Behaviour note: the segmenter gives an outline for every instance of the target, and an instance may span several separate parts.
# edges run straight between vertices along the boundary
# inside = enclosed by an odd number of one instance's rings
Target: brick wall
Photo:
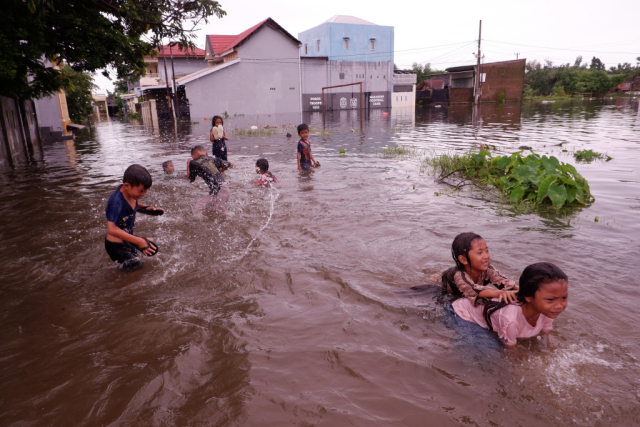
[[[451,104],[460,103],[468,103],[473,102],[473,96],[474,88],[455,88],[449,87],[449,101]]]
[[[486,77],[485,81],[482,85],[482,102],[495,102],[503,99],[507,101],[520,101],[522,97],[524,82],[525,69],[526,59],[518,60],[486,64],[481,67],[481,72],[486,73]]]

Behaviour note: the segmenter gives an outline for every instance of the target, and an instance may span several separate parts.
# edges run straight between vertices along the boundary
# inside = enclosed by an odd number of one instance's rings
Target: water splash
[[[221,262],[227,263],[239,260],[243,258],[249,253],[250,249],[253,244],[270,223],[274,213],[275,209],[275,201],[279,198],[280,194],[276,187],[270,184],[269,198],[270,206],[269,214],[266,221],[251,240],[244,251],[240,254],[236,256]]]

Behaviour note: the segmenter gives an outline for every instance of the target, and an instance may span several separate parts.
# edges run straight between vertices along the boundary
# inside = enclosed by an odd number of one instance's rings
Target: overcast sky
[[[268,17],[272,18],[295,37],[301,32],[314,27],[335,15],[352,15],[376,24],[395,27],[395,63],[401,68],[410,68],[412,63],[431,63],[432,68],[438,69],[475,63],[473,53],[477,51],[478,25],[482,19],[482,50],[486,62],[516,59],[515,53],[519,53],[519,57],[542,62],[547,58],[556,64],[574,62],[578,55],[583,55],[583,62],[590,62],[593,56],[600,58],[607,68],[627,61],[636,66],[636,58],[640,56],[640,0],[613,0],[605,2],[591,0],[483,1],[464,0],[440,2],[425,2],[398,0],[391,2],[374,2],[367,0],[326,0],[318,2],[287,0],[244,0],[236,1],[220,0],[222,7],[228,14],[221,19],[213,18],[198,31],[198,47],[204,48],[205,36],[209,34],[238,34]],[[113,89],[112,82],[101,76],[96,76],[96,83],[102,90]]]

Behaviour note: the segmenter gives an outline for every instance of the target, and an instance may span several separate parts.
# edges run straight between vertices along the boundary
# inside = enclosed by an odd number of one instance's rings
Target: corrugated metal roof
[[[378,25],[359,18],[353,16],[341,15],[335,15],[324,22],[327,23],[340,23],[347,24],[370,25]]]

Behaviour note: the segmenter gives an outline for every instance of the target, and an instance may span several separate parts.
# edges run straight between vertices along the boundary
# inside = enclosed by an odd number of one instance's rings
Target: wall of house
[[[54,94],[54,95],[35,100],[37,114],[40,127],[50,127],[55,131],[65,131],[65,126],[63,121],[60,103],[58,98],[58,94]]]
[[[468,103],[473,102],[473,98],[474,88],[459,88],[449,87],[449,104],[462,103]]]
[[[517,60],[486,64],[481,66],[481,73],[486,73],[485,81],[482,85],[482,95],[481,102],[493,102],[502,100],[511,101],[520,101],[522,98],[524,82],[526,58]]]
[[[176,76],[182,76],[208,67],[208,63],[202,58],[174,58],[174,67]],[[163,83],[160,84],[166,84],[166,77],[167,74],[170,79],[174,78],[171,65],[171,60],[170,56],[165,56],[167,73],[166,75],[164,65],[163,59],[160,55],[158,58],[158,74]],[[169,79],[170,85],[172,80]]]
[[[186,97],[189,101],[191,118],[195,120],[226,112],[230,115],[237,114],[274,114],[301,111],[300,70],[299,51],[298,46],[280,32],[268,26],[265,26],[238,48],[239,62],[212,72],[185,84]]]
[[[322,57],[327,57],[331,60],[336,61],[393,62],[394,27],[390,26],[332,23],[324,23],[314,28],[299,33],[298,38],[302,43],[301,50],[301,56]],[[344,41],[345,36],[349,39],[348,49],[345,48]],[[375,39],[374,50],[371,50],[370,39]],[[320,40],[320,50],[317,49],[317,40]],[[305,54],[305,44],[308,46]]]

